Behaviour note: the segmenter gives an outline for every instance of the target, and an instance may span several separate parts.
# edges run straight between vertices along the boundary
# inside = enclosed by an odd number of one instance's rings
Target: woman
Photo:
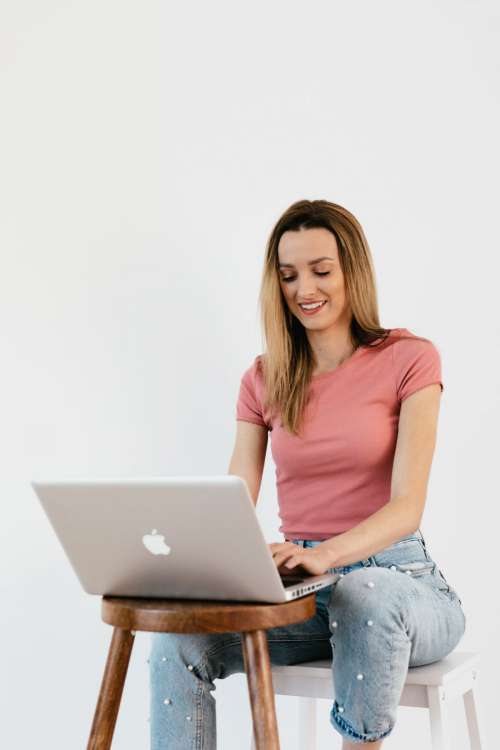
[[[331,658],[336,698],[329,714],[332,727],[343,737],[343,750],[366,744],[377,750],[392,731],[408,668],[440,660],[454,649],[464,634],[466,620],[461,600],[432,559],[419,528],[423,512],[436,435],[442,385],[440,355],[432,342],[403,328],[380,328],[372,257],[362,229],[355,217],[340,205],[320,200],[295,202],[280,218],[269,237],[260,295],[263,326],[267,344],[266,354],[257,357],[241,378],[237,407],[237,438],[228,473],[244,477],[256,505],[262,477],[268,436],[271,431],[281,526],[285,541],[268,545],[280,571],[305,570],[316,575],[331,571],[342,574],[335,584],[316,592],[316,615],[308,621],[266,631],[272,665]],[[216,748],[215,680],[244,670],[240,634],[158,634],[153,634],[150,660],[152,749]]]

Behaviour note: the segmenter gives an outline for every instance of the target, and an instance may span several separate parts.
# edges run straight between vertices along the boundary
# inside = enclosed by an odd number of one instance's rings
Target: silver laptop
[[[32,480],[31,485],[38,496],[52,526],[84,590],[90,594],[136,597],[196,599],[280,603],[303,596],[336,582],[340,574],[331,573],[315,576],[295,567],[289,574],[278,569],[262,532],[245,480],[233,475],[216,476],[173,476],[150,478],[108,479]]]

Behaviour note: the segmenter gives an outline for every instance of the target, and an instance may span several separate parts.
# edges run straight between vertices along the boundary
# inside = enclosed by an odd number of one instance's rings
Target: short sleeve
[[[266,427],[268,426],[263,417],[261,402],[258,394],[257,379],[257,375],[258,357],[256,357],[253,363],[244,373],[241,379],[236,408],[236,420],[252,422],[252,423]]]
[[[418,390],[428,385],[438,383],[441,387],[441,392],[445,389],[442,381],[441,360],[440,353],[431,340],[417,337],[399,340],[392,348],[395,369],[397,397],[400,402]]]

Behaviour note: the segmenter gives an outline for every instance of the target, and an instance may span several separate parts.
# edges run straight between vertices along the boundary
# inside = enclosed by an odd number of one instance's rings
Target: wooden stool
[[[399,705],[426,708],[429,712],[432,750],[451,750],[451,737],[448,713],[449,705],[458,699],[463,699],[471,750],[481,750],[485,747],[483,738],[477,691],[477,680],[480,653],[453,651],[441,660],[427,665],[409,668]],[[299,697],[298,724],[299,747],[305,750],[317,750],[316,737],[316,699],[334,699],[334,689],[331,660],[317,660],[294,665],[272,667],[272,676],[275,694]],[[251,750],[256,746],[252,740]]]
[[[104,622],[114,627],[87,750],[110,750],[129,661],[136,631],[188,633],[211,633],[240,632],[251,706],[255,746],[257,750],[279,750],[279,744],[271,669],[265,630],[302,621],[314,617],[316,610],[316,599],[314,593],[289,602],[276,604],[176,599],[170,600],[103,596],[101,614]]]

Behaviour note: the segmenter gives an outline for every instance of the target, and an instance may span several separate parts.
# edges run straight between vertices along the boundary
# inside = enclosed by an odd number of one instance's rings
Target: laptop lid
[[[84,478],[53,480],[33,480],[31,484],[84,590],[90,594],[136,597],[281,602],[304,595],[334,582],[339,575],[328,573],[321,576],[301,575],[280,575],[262,531],[246,483],[235,475],[215,476],[177,476],[146,478]]]

